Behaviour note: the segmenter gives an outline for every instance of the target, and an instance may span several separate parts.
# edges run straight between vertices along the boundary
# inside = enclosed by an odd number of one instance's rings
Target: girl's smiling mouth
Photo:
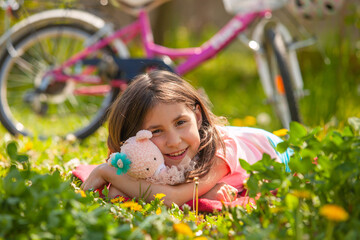
[[[166,154],[164,155],[171,159],[175,160],[179,160],[184,159],[182,158],[186,155],[188,148],[184,149],[170,154]]]

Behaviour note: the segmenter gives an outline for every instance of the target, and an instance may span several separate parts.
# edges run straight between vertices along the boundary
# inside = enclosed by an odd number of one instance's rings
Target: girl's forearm
[[[115,168],[108,166],[102,166],[101,177],[107,182],[111,183],[115,187],[123,192],[129,196],[134,197],[141,197],[148,201],[153,200],[155,194],[160,193],[165,194],[164,201],[164,205],[170,206],[174,202],[178,204],[182,204],[187,201],[187,197],[182,194],[176,194],[176,190],[177,186],[153,184],[146,181],[132,178],[126,175],[117,175]]]
[[[101,176],[105,181],[110,183],[123,192],[132,197],[142,197],[148,201],[154,199],[154,195],[158,193],[162,193],[166,195],[164,198],[164,204],[170,207],[173,202],[180,206],[193,198],[194,183],[187,183],[173,186],[169,185],[152,184],[144,180],[140,180],[132,178],[126,175],[116,175],[116,169],[106,164],[101,167]],[[220,179],[228,173],[227,165],[220,158],[213,166],[207,175],[199,180],[199,194],[200,196],[206,193],[215,186]]]

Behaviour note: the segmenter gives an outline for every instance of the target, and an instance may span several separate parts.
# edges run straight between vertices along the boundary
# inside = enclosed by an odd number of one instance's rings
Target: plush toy
[[[185,159],[177,166],[169,167],[165,166],[164,159],[162,154],[155,144],[151,141],[152,133],[147,130],[140,130],[134,137],[130,137],[121,147],[121,151],[111,154],[108,160],[108,164],[117,168],[117,175],[125,174],[125,173],[134,178],[141,179],[145,179],[150,182],[162,184],[169,184],[173,185],[185,181],[185,172],[190,171],[194,165],[190,159]]]

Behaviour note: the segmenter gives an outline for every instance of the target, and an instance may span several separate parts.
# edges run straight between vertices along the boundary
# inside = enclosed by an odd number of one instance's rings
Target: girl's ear
[[[195,114],[197,125],[197,127],[199,130],[202,124],[202,112],[200,107],[201,106],[197,104],[195,107]]]

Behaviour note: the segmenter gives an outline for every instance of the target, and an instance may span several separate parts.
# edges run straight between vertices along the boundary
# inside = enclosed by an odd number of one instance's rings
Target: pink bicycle
[[[288,127],[291,121],[301,121],[298,109],[298,100],[303,94],[303,83],[295,50],[308,42],[294,42],[290,33],[283,24],[271,18],[271,10],[283,6],[286,0],[252,0],[248,1],[224,0],[225,8],[230,12],[235,13],[234,17],[217,33],[200,47],[180,49],[167,48],[154,43],[149,22],[148,11],[164,2],[163,0],[117,0],[121,5],[137,17],[134,22],[115,31],[103,20],[87,12],[71,9],[58,9],[45,11],[31,16],[16,24],[0,38],[0,121],[10,133],[42,137],[53,135],[81,138],[87,137],[99,128],[105,119],[108,108],[116,97],[136,75],[153,68],[165,69],[183,75],[217,54],[233,41],[240,38],[254,51],[262,84],[268,100],[273,106],[284,127]],[[131,58],[126,45],[139,35],[146,55],[142,58]],[[241,35],[251,24],[255,26],[250,39]],[[173,59],[182,59],[176,64],[172,63]],[[244,9],[251,9],[251,12],[243,12]]]

